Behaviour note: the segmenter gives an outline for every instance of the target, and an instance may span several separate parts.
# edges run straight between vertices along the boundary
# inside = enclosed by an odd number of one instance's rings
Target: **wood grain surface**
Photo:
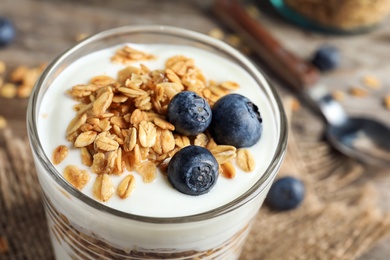
[[[110,28],[126,25],[154,24],[178,26],[207,34],[211,30],[217,27],[225,29],[223,25],[219,23],[210,10],[211,1],[193,0],[180,1],[172,0],[161,1],[157,0],[148,0],[142,1],[130,0],[126,1],[118,0],[105,1],[101,0],[0,0],[0,16],[6,16],[14,22],[17,32],[15,41],[9,46],[0,50],[0,60],[5,62],[9,70],[19,65],[36,66],[44,62],[51,62],[57,55],[75,44],[77,35],[81,33],[92,34]],[[376,118],[390,125],[390,110],[385,109],[382,102],[382,97],[390,92],[390,19],[376,29],[367,34],[348,36],[325,35],[312,32],[308,32],[287,23],[278,17],[266,4],[261,4],[260,19],[266,28],[291,51],[301,57],[306,59],[310,57],[316,48],[323,44],[329,44],[337,46],[342,54],[342,62],[340,68],[335,72],[323,75],[322,80],[328,85],[331,90],[340,90],[346,92],[345,98],[342,103],[349,114],[360,114]],[[0,114],[6,118],[13,132],[20,136],[26,136],[25,112],[27,107],[28,99],[8,99],[0,97]],[[375,179],[382,198],[381,205],[385,210],[390,210],[390,169],[378,169],[370,166],[367,170],[367,178]],[[381,80],[382,86],[377,90],[369,90],[369,96],[365,98],[360,98],[352,96],[347,93],[351,86],[362,86],[362,78],[367,75],[372,75]],[[361,258],[361,260],[376,259],[390,259],[390,240],[382,242],[371,251]],[[321,120],[315,117],[308,110],[307,124],[313,124],[316,120],[315,126],[323,127]],[[281,95],[289,93],[273,78]]]

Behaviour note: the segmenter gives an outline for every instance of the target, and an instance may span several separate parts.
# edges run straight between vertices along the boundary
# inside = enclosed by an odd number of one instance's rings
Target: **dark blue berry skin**
[[[175,189],[185,194],[196,196],[209,192],[215,186],[218,176],[219,168],[218,163],[210,151],[205,148],[198,146],[192,145],[183,148],[175,154],[169,162],[167,172],[169,181]]]
[[[305,192],[305,188],[303,183],[299,180],[293,177],[284,177],[277,180],[271,187],[269,192],[267,196],[266,203],[269,207],[275,210],[282,211],[290,210],[295,208],[300,205],[304,198]]]
[[[262,119],[259,111],[256,105],[252,103],[249,99],[239,94],[229,94],[219,99],[214,105],[212,110],[213,118],[209,128],[212,136],[218,145],[234,145],[236,148],[249,147],[257,143],[261,136],[262,132]]]
[[[316,51],[312,60],[312,64],[316,66],[320,71],[324,72],[329,71],[334,69],[339,65],[340,61],[340,54],[337,48],[330,46],[322,46]]]
[[[0,47],[3,47],[11,43],[13,40],[15,36],[15,29],[11,21],[6,18],[2,17],[0,17]]]
[[[184,91],[175,95],[170,102],[168,106],[167,117],[168,121],[175,126],[175,131],[187,136],[193,136],[198,134],[206,130],[210,123],[212,119],[212,114],[211,109],[209,105],[205,99],[199,96],[194,92],[188,91]]]

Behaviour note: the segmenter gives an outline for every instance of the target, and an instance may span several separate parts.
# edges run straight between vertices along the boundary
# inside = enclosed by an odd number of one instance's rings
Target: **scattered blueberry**
[[[170,102],[168,106],[168,110],[167,115],[168,121],[174,125],[176,131],[184,135],[190,136],[198,134],[206,130],[210,123],[212,118],[212,114],[211,109],[209,105],[205,99],[199,96],[194,92],[188,91],[184,91],[175,95]]]
[[[261,136],[262,132],[262,119],[257,106],[244,96],[237,94],[229,94],[219,99],[214,105],[212,110],[213,118],[209,128],[212,136],[217,144],[232,145],[238,148],[245,147],[249,147],[257,143]]]
[[[316,66],[319,70],[325,72],[325,71],[329,71],[336,68],[339,65],[340,61],[340,54],[337,48],[330,46],[322,46],[316,51],[312,60],[312,64]]]
[[[13,40],[15,36],[15,31],[14,27],[12,23],[9,19],[2,17],[0,17],[0,47],[3,47],[11,43]]]
[[[303,200],[305,191],[304,184],[299,180],[293,177],[283,177],[274,182],[270,189],[266,200],[266,204],[272,209],[281,211],[294,209],[294,208],[298,207]]]
[[[195,196],[207,193],[212,189],[216,182],[218,177],[219,169],[218,163],[210,151],[205,148],[199,146],[191,145],[192,146],[187,146],[176,153],[169,162],[167,171],[168,175],[168,179],[174,188],[183,193],[186,194]]]

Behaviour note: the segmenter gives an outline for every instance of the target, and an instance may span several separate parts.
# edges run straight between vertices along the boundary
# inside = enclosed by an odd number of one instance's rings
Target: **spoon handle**
[[[213,10],[217,17],[242,37],[251,48],[268,66],[278,77],[287,83],[294,90],[299,92],[315,84],[319,78],[319,71],[311,64],[299,58],[287,50],[260,24],[258,20],[250,16],[247,12],[237,0],[216,0],[214,4]]]

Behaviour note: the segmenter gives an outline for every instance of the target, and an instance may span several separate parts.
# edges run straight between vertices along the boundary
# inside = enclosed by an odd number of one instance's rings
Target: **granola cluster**
[[[40,75],[45,68],[47,64],[43,64],[39,66],[30,68],[24,65],[18,66],[12,70],[8,73],[6,73],[6,64],[0,60],[0,96],[4,98],[16,98],[14,97],[23,98],[28,98],[30,95],[34,85]],[[8,77],[4,76],[9,73]]]
[[[286,4],[293,9],[303,15],[322,25],[348,30],[352,30],[370,26],[376,24],[385,18],[390,12],[390,2],[387,0],[331,0],[327,1],[319,0],[285,0]]]
[[[67,92],[70,97],[80,102],[74,107],[77,113],[66,129],[66,136],[68,141],[72,142],[74,147],[80,149],[81,153],[82,163],[90,168],[96,175],[93,187],[94,196],[101,201],[107,201],[115,192],[122,198],[128,198],[135,186],[135,180],[131,173],[124,176],[119,186],[115,188],[111,180],[111,175],[120,175],[126,172],[136,172],[141,175],[145,183],[153,182],[157,175],[157,169],[164,173],[171,157],[183,147],[193,144],[205,147],[211,151],[220,165],[220,174],[228,178],[235,177],[235,168],[232,163],[237,154],[237,165],[243,170],[248,172],[254,169],[254,159],[248,150],[243,149],[237,150],[234,146],[224,145],[217,145],[207,132],[199,134],[194,137],[183,136],[175,132],[175,127],[165,119],[168,105],[173,96],[184,90],[193,91],[207,100],[211,106],[221,97],[240,87],[237,83],[229,81],[218,83],[214,81],[207,81],[204,75],[195,65],[193,60],[183,56],[173,56],[166,61],[165,69],[152,71],[142,64],[138,67],[128,66],[118,72],[117,78],[101,75],[92,78],[88,84],[82,84],[74,86]],[[64,175],[67,180],[78,189],[82,189],[89,179],[87,172],[71,167],[71,175],[67,167]],[[53,156],[54,163],[59,163],[66,157],[67,149],[62,147],[55,150]],[[135,62],[141,59],[149,59],[153,56],[136,51],[140,56],[132,56]],[[129,51],[129,47],[125,47],[116,53],[112,60],[117,63],[119,55]],[[124,63],[128,63],[130,58],[118,60]]]

